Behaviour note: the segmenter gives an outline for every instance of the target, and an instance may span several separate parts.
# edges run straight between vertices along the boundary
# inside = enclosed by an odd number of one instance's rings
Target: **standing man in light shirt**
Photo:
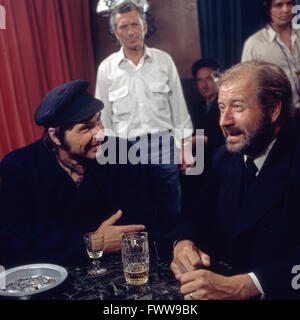
[[[294,266],[299,264],[300,258],[299,209],[300,167],[300,128],[298,122],[290,118],[292,103],[291,87],[285,72],[276,65],[261,62],[251,61],[237,65],[226,71],[220,80],[218,103],[220,111],[220,124],[226,140],[226,145],[219,148],[214,156],[209,176],[202,191],[191,208],[194,215],[189,233],[182,234],[181,240],[174,246],[174,258],[170,267],[181,284],[181,291],[185,299],[248,299],[252,298],[281,299],[299,299],[299,292],[292,283]],[[227,265],[226,271],[220,268]]]
[[[286,73],[291,83],[293,94],[293,102],[296,114],[298,114],[300,110],[300,102],[299,98],[300,88],[300,82],[299,78],[300,70],[300,29],[294,29],[292,23],[293,16],[292,9],[296,2],[295,0],[262,0],[263,12],[263,21],[266,26],[254,34],[245,42],[242,54],[241,61],[258,60],[273,63],[281,67]]]
[[[184,98],[178,73],[172,58],[166,53],[160,50],[147,47],[144,43],[144,39],[147,32],[147,24],[144,16],[140,8],[131,2],[127,2],[115,7],[111,14],[110,21],[110,28],[121,45],[120,51],[112,54],[100,64],[97,76],[96,97],[101,98],[105,106],[101,119],[106,130],[111,132],[107,135],[114,135],[120,138],[127,139],[129,144],[135,144],[129,140],[145,140],[152,143],[157,138],[157,134],[168,135],[170,130],[175,130],[175,146],[172,141],[168,151],[171,156],[179,150],[180,156],[184,154],[181,169],[184,171],[193,164],[191,153],[186,150],[183,154],[181,146],[182,139],[191,137],[193,128]],[[172,163],[155,164],[136,166],[136,170],[141,169],[141,178],[146,182],[147,188],[144,192],[150,192],[154,208],[150,229],[156,240],[172,239],[175,224],[179,216],[181,195],[180,186],[180,172],[177,163]],[[148,148],[148,154],[160,161],[164,154],[153,155]],[[155,143],[161,146],[161,142]]]

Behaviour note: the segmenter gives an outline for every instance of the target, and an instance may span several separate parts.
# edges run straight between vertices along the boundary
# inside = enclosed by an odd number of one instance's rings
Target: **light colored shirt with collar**
[[[262,153],[261,153],[255,158],[253,160],[258,170],[256,173],[256,176],[260,173],[263,166],[267,158],[277,139],[274,139]],[[250,276],[256,287],[259,291],[261,294],[261,299],[264,299],[265,294],[261,285],[255,274],[252,272],[251,272],[247,274]],[[244,160],[245,164],[248,157],[247,155],[244,155]]]
[[[295,108],[300,108],[300,102],[299,98],[300,88],[300,81],[294,71],[300,70],[300,30],[292,29],[291,37],[292,45],[292,53],[289,49],[281,40],[278,33],[268,25],[248,38],[244,44],[241,61],[257,60],[272,63],[281,67],[285,72],[290,80],[293,92],[293,101]]]
[[[175,130],[176,143],[179,147],[179,141],[192,135],[193,127],[183,94],[180,79],[175,65],[169,54],[157,49],[149,48],[145,46],[144,54],[137,66],[130,60],[126,58],[122,49],[118,52],[112,54],[101,63],[98,69],[95,96],[103,101],[105,107],[102,111],[101,119],[107,134],[129,139],[151,133],[154,133],[165,130]]]

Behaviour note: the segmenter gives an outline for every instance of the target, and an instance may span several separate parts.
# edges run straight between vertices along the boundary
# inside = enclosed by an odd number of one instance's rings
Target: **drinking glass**
[[[122,239],[122,256],[123,266],[126,282],[131,285],[142,285],[148,282],[149,265],[149,257],[148,236],[147,232],[129,232],[123,234]]]
[[[101,267],[100,261],[99,259],[103,256],[104,244],[104,235],[98,235],[95,233],[91,232],[84,235],[84,241],[88,255],[92,260],[92,268],[88,270],[88,273],[92,275],[98,275],[103,273],[107,271],[107,269],[103,267]]]

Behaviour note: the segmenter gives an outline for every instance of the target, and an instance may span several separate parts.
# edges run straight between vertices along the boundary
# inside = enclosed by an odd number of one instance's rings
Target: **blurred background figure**
[[[193,76],[196,81],[198,91],[201,97],[198,108],[195,108],[194,123],[194,129],[204,129],[205,141],[208,151],[210,151],[224,143],[224,137],[219,125],[219,116],[220,116],[217,99],[218,93],[218,81],[221,69],[221,68],[217,61],[210,59],[200,59],[193,64],[192,71]]]
[[[292,23],[293,16],[292,9],[296,4],[296,0],[262,0],[262,15],[264,27],[247,39],[244,45],[242,55],[241,61],[256,60],[273,63],[279,66],[284,70],[288,77],[292,86],[294,110],[295,114],[298,115],[300,111],[300,99],[299,101],[300,83],[299,77],[300,71],[300,30],[295,28]]]
[[[205,141],[204,154],[204,173],[196,176],[181,176],[182,194],[182,201],[183,215],[188,214],[186,208],[196,195],[204,180],[205,174],[209,165],[211,152],[224,143],[224,137],[219,124],[219,120],[220,114],[218,106],[218,80],[221,72],[221,68],[218,62],[212,59],[200,59],[195,62],[192,67],[192,74],[195,81],[198,93],[198,97],[192,102],[190,110],[194,128],[193,145],[195,149],[196,139],[203,139],[202,136],[197,136],[196,129],[204,129],[204,137]]]

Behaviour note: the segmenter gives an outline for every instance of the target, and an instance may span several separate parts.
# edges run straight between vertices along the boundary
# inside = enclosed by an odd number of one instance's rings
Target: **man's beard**
[[[242,132],[245,136],[245,140],[241,144],[241,145],[238,149],[234,151],[230,149],[230,143],[226,142],[227,149],[229,152],[236,153],[246,154],[254,157],[263,151],[268,145],[271,141],[274,133],[274,129],[270,117],[266,111],[262,110],[261,116],[258,122],[255,126],[251,131],[247,133],[243,130],[238,127],[231,128],[227,129],[231,132]],[[226,139],[226,134],[225,137]]]

